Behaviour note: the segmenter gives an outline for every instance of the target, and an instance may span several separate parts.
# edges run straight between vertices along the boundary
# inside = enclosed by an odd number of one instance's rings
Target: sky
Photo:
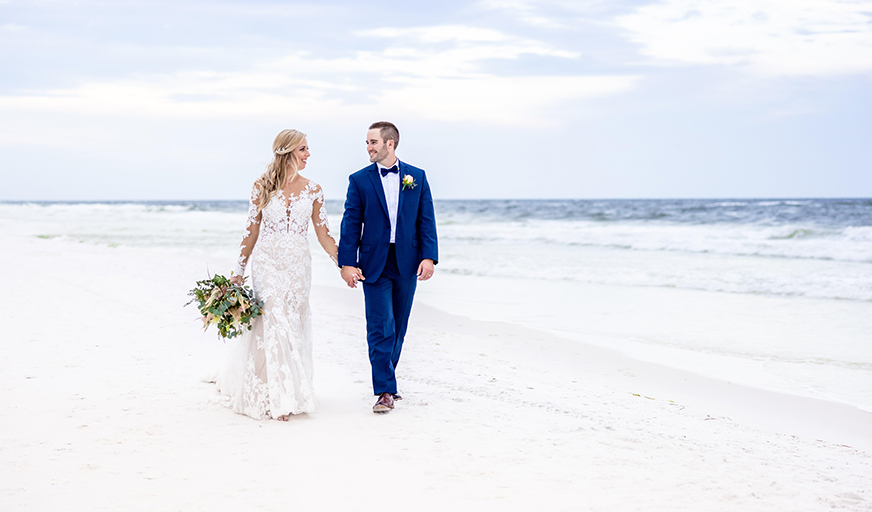
[[[389,119],[400,127],[399,159],[425,169],[436,198],[655,198],[872,197],[872,0],[446,1],[317,2],[207,1],[0,1],[0,200],[135,200],[244,199],[271,158],[272,140],[285,127],[306,132],[312,155],[303,174],[321,184],[328,198],[344,198],[348,175],[368,164],[364,137],[370,122]]]

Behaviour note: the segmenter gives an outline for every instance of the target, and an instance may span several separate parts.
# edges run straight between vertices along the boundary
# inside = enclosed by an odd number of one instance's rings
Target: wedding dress
[[[230,339],[226,361],[217,378],[218,387],[226,404],[236,412],[258,419],[276,418],[283,415],[313,412],[315,408],[313,385],[313,361],[309,299],[311,283],[311,258],[308,236],[310,218],[320,243],[332,258],[336,255],[336,241],[330,236],[322,189],[311,180],[302,191],[287,198],[281,189],[275,192],[266,206],[258,213],[256,205],[260,192],[257,186],[253,188],[236,274],[243,275],[247,267],[250,271],[251,284],[255,298],[264,302],[263,314],[254,319],[251,329],[238,338]]]

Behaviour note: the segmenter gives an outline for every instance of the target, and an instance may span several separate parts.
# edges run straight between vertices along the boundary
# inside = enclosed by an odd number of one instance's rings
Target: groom
[[[398,400],[395,370],[399,360],[417,281],[425,281],[432,277],[438,258],[437,237],[432,196],[424,171],[397,159],[395,153],[399,143],[399,133],[396,126],[388,122],[376,122],[370,126],[366,141],[371,164],[350,176],[341,229],[338,256],[342,277],[350,288],[356,288],[358,281],[363,281],[368,342],[374,394],[378,396],[373,412],[387,412],[394,408],[394,399]]]

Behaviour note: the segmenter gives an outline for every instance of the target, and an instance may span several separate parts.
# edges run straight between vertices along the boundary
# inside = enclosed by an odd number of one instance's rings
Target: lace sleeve
[[[255,184],[252,189],[248,212],[248,217],[246,223],[240,248],[240,253],[234,273],[236,275],[243,276],[250,256],[259,235],[261,218],[262,214],[257,210],[257,202],[260,192],[259,187]]]
[[[323,191],[318,184],[313,203],[312,220],[319,243],[334,263],[338,266],[338,248],[335,239],[330,233]]]

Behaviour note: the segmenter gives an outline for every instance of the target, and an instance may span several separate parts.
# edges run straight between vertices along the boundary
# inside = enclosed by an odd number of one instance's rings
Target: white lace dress
[[[243,276],[247,266],[250,271],[250,281],[255,297],[264,302],[263,314],[253,321],[252,329],[240,337],[228,340],[228,357],[217,378],[218,388],[226,404],[236,412],[258,419],[276,418],[281,415],[307,413],[315,410],[313,383],[313,361],[309,299],[311,284],[311,258],[308,237],[308,226],[311,218],[321,244],[331,257],[335,255],[335,240],[330,237],[322,189],[311,180],[302,191],[288,201],[281,190],[274,193],[266,207],[258,213],[255,203],[260,190],[254,187],[236,273]]]

